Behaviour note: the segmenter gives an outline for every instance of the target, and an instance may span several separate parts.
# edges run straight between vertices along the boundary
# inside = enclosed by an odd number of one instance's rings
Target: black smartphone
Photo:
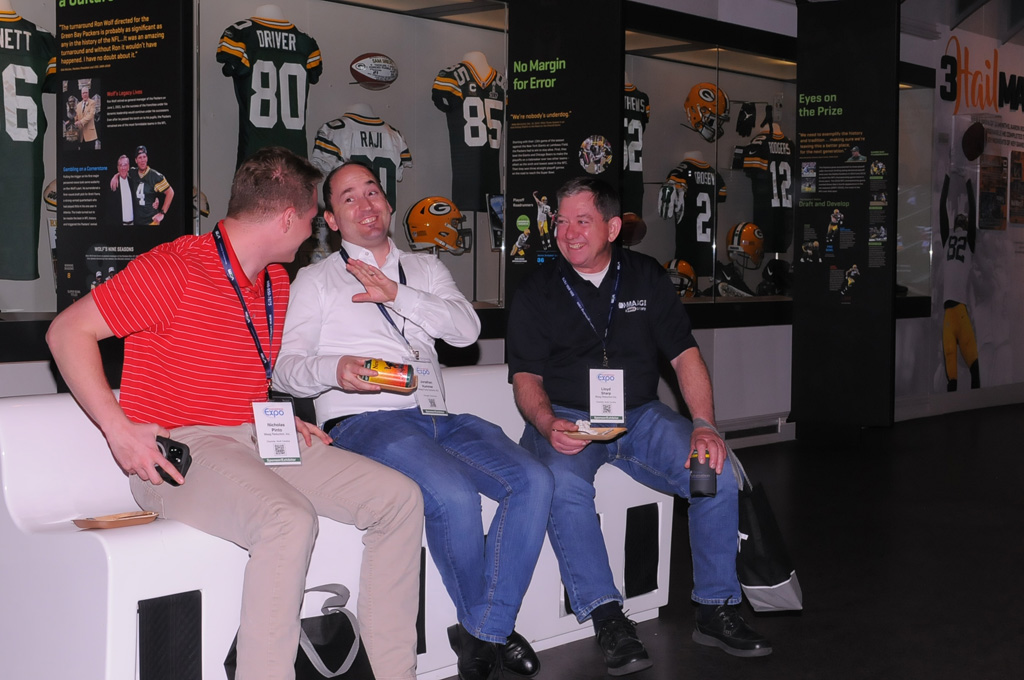
[[[156,440],[157,446],[161,453],[180,473],[184,478],[191,463],[191,457],[189,447],[182,443],[157,435]],[[159,472],[163,480],[174,486],[179,486],[179,483],[172,478],[161,466]]]

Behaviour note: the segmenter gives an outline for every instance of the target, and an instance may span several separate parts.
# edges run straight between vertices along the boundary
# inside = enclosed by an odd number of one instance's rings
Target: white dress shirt
[[[121,204],[122,216],[122,223],[129,224],[133,223],[134,217],[133,209],[134,207],[134,197],[128,179],[119,177],[119,192]]]
[[[301,269],[292,285],[280,353],[273,374],[275,388],[299,397],[318,397],[315,402],[318,424],[335,417],[375,410],[391,410],[416,407],[415,396],[383,391],[376,393],[348,393],[338,387],[337,368],[339,360],[346,355],[380,359],[406,364],[413,358],[410,346],[418,351],[421,359],[438,360],[433,341],[438,338],[456,347],[468,346],[478,339],[481,323],[471,304],[459,290],[447,269],[436,255],[404,253],[389,239],[390,250],[381,271],[392,280],[399,282],[399,261],[405,273],[406,285],[399,284],[396,300],[384,304],[399,331],[389,323],[375,303],[352,303],[352,295],[365,292],[363,285],[347,271],[341,253],[335,253],[320,262]],[[377,266],[372,252],[343,240],[342,245],[350,257]]]

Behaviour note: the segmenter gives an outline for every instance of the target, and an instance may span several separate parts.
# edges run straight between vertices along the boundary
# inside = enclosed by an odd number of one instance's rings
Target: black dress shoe
[[[695,630],[692,635],[693,640],[699,644],[718,647],[730,655],[742,657],[754,657],[770,655],[773,651],[770,641],[749,627],[740,616],[737,605],[722,604],[717,606],[699,605]]]
[[[519,632],[513,631],[509,636],[506,644],[502,646],[500,652],[502,667],[510,672],[527,677],[533,677],[540,671],[540,662],[535,652],[527,640]]]
[[[613,676],[619,676],[641,671],[653,665],[643,644],[636,634],[635,623],[623,617],[610,619],[602,623],[597,633],[597,642],[604,654],[608,673]]]
[[[496,677],[500,669],[498,649],[499,645],[473,637],[461,624],[454,624],[447,629],[448,637],[452,648],[458,656],[457,668],[459,680],[491,680]]]

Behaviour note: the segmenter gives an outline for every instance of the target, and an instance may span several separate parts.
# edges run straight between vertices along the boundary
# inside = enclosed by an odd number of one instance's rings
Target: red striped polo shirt
[[[91,292],[101,314],[116,336],[126,338],[120,402],[127,416],[137,422],[155,422],[167,428],[189,425],[231,426],[253,421],[251,402],[266,400],[267,379],[237,296],[224,271],[211,233],[201,236],[184,236],[155,248],[132,261],[121,273]],[[268,333],[263,272],[250,284],[224,235],[232,265],[265,353],[277,361],[289,293],[288,275],[280,265],[270,265],[275,320],[272,347]]]

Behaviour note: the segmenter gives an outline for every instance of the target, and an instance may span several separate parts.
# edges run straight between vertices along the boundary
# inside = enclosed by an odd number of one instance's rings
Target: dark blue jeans
[[[553,490],[552,476],[546,467],[506,437],[499,427],[472,415],[426,416],[415,409],[368,412],[343,420],[329,432],[336,445],[366,456],[406,475],[420,485],[424,500],[425,528],[428,545],[444,584],[457,609],[459,620],[472,635],[487,641],[504,643],[511,632],[542,546]],[[482,526],[480,493],[496,501],[499,505],[486,535]]]
[[[572,608],[580,622],[585,621],[596,606],[613,601],[622,602],[623,598],[615,586],[595,506],[594,479],[598,469],[608,462],[638,481],[661,492],[689,498],[689,470],[683,466],[688,456],[692,422],[656,400],[626,412],[627,433],[612,442],[592,442],[576,455],[566,455],[556,452],[534,427],[527,425],[520,443],[548,466],[554,474],[555,488],[548,528],[548,535],[559,563],[562,580],[568,591]],[[689,528],[693,559],[694,589],[691,596],[694,601],[705,604],[740,603],[741,591],[736,574],[736,558],[738,543],[738,489],[730,461],[726,462],[718,481],[716,497],[690,499]],[[585,412],[554,406],[555,415],[572,422],[589,417]]]

